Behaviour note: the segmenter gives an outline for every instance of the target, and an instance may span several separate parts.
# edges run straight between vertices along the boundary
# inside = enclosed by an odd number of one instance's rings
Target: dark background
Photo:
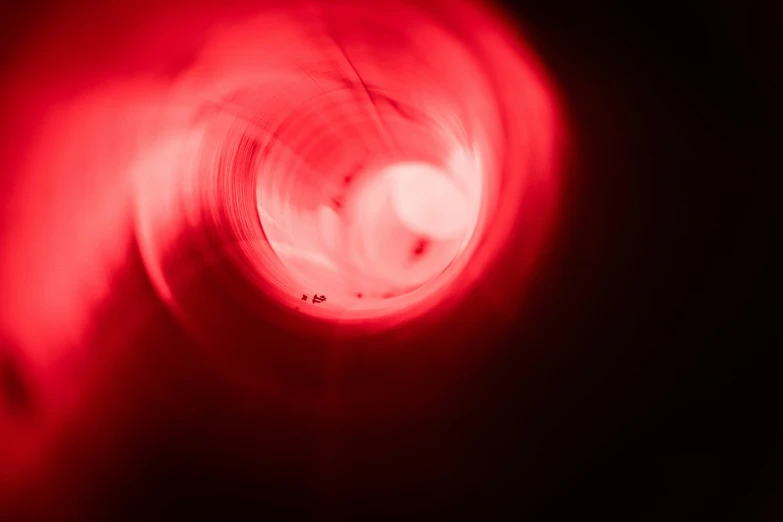
[[[565,92],[579,146],[579,169],[571,179],[565,230],[543,299],[549,306],[542,336],[561,357],[553,381],[568,375],[572,385],[555,392],[548,408],[545,453],[552,455],[553,497],[536,513],[557,519],[593,512],[617,520],[776,520],[780,515],[780,432],[773,429],[776,371],[771,359],[773,302],[771,246],[774,233],[771,188],[776,152],[771,140],[774,104],[771,78],[781,10],[756,4],[722,2],[709,5],[677,5],[664,2],[646,6],[566,8],[550,4],[513,8]],[[534,475],[521,480],[536,483]]]
[[[772,521],[781,519],[781,446],[778,366],[772,360],[776,297],[772,251],[777,193],[772,188],[780,172],[779,146],[772,138],[780,91],[770,78],[779,61],[780,6],[723,2],[701,6],[659,2],[644,6],[574,6],[566,2],[504,3],[559,85],[575,143],[566,174],[563,210],[554,244],[527,300],[533,304],[512,328],[462,339],[465,345],[498,344],[492,356],[473,369],[447,397],[384,422],[356,406],[330,473],[322,476],[303,454],[326,435],[312,432],[312,420],[276,401],[243,400],[234,388],[213,380],[209,367],[187,359],[190,342],[155,296],[132,244],[126,272],[118,276],[116,299],[99,312],[110,318],[139,303],[154,307],[154,320],[128,332],[97,328],[89,341],[96,349],[121,337],[136,349],[95,390],[59,446],[49,479],[62,485],[52,493],[48,484],[21,500],[14,516],[36,519],[38,515],[109,520],[192,517],[223,518],[235,512],[248,521],[273,512],[286,518],[423,519],[455,518],[549,520],[580,518],[629,521],[692,520]],[[5,16],[2,47],[9,50],[54,5],[31,1]]]

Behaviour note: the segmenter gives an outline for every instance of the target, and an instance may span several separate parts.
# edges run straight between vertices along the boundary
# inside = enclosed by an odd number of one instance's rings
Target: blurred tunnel
[[[700,520],[719,512],[740,520],[769,520],[781,440],[759,411],[773,379],[756,371],[769,346],[764,311],[754,308],[766,262],[771,221],[761,174],[737,185],[732,173],[765,171],[761,145],[770,84],[761,79],[767,67],[754,14],[735,7],[648,9],[641,18],[621,8],[604,15],[585,8],[468,0],[329,1],[33,2],[5,14],[0,81],[0,521],[285,517],[322,520],[431,519],[464,516],[498,519],[554,520],[591,513],[617,520]],[[723,428],[727,418],[754,434],[755,445]]]

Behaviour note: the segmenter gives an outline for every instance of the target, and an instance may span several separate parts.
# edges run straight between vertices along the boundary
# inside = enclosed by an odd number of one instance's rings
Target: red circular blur
[[[526,282],[554,215],[557,191],[557,163],[560,126],[552,90],[533,57],[503,22],[483,7],[466,2],[399,2],[379,8],[362,2],[344,1],[319,4],[296,4],[264,11],[255,18],[222,28],[204,46],[194,64],[177,77],[161,107],[162,136],[133,162],[137,207],[136,227],[145,263],[158,291],[186,324],[211,340],[223,336],[238,308],[265,320],[275,315],[277,323],[296,324],[305,317],[364,331],[383,330],[421,317],[445,314],[486,278],[491,264],[507,255],[515,259],[513,273],[507,273],[502,287],[513,294]],[[419,231],[398,214],[392,196],[396,178],[421,167],[444,174],[462,207],[451,211],[465,220],[458,235],[446,240]]]
[[[331,2],[249,2],[135,7],[105,6],[84,42],[78,39],[83,10],[62,11],[32,34],[3,93],[10,120],[20,125],[3,145],[12,151],[14,178],[6,180],[7,213],[0,240],[5,255],[0,259],[0,327],[14,360],[6,365],[27,378],[41,406],[37,417],[21,420],[0,407],[0,459],[9,464],[0,477],[0,492],[49,466],[46,450],[81,405],[98,400],[84,391],[123,371],[113,357],[142,349],[136,334],[145,328],[157,336],[156,307],[147,297],[148,282],[122,276],[135,259],[136,242],[154,291],[204,350],[208,367],[271,401],[319,415],[339,387],[349,412],[360,393],[334,376],[344,356],[373,349],[375,368],[426,367],[428,361],[442,357],[468,333],[516,317],[556,217],[563,130],[554,89],[531,50],[498,13],[477,2],[436,0],[381,3],[346,0]],[[445,384],[457,371],[452,364],[437,376]],[[487,351],[476,350],[458,359],[463,366]],[[103,314],[102,307],[116,300],[121,310]]]

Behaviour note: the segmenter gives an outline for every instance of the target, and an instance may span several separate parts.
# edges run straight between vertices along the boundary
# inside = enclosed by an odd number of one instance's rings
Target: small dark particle
[[[361,299],[363,296],[364,295],[360,292],[356,294],[356,297]]]
[[[428,239],[422,238],[416,242],[412,251],[412,256],[417,257],[423,255],[426,251],[430,243]]]
[[[349,184],[351,183],[353,179],[351,175],[346,175],[343,179],[344,184],[348,185]]]

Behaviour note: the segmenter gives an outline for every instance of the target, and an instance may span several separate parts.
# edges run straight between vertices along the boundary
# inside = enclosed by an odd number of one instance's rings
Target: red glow
[[[373,329],[418,315],[447,300],[456,302],[515,233],[524,233],[531,258],[551,214],[557,123],[551,95],[529,54],[512,41],[502,25],[467,3],[432,12],[403,3],[384,10],[346,3],[315,11],[305,8],[274,11],[215,34],[194,66],[179,76],[160,108],[168,125],[164,136],[132,166],[138,186],[137,226],[146,263],[159,291],[186,319],[193,314],[172,285],[190,285],[189,281],[171,279],[194,260],[164,260],[164,250],[187,225],[202,227],[204,219],[221,236],[225,254],[247,268],[248,285],[301,313],[343,321],[372,320]],[[405,225],[389,195],[403,189],[385,173],[404,163],[419,162],[444,173],[457,191],[450,197],[465,200],[452,210],[462,216],[461,235],[414,255],[420,242],[431,242]],[[536,219],[517,231],[520,204],[536,209]],[[314,292],[330,296],[318,306],[300,306],[300,295]],[[420,193],[407,196],[407,205],[415,204]],[[254,293],[247,288],[231,289],[245,296]]]
[[[220,345],[229,330],[251,331],[266,321],[289,332],[308,327],[368,333],[407,324],[411,332],[448,317],[471,297],[470,322],[514,309],[540,257],[555,216],[562,131],[553,90],[532,53],[502,19],[483,5],[461,1],[394,2],[390,4],[345,0],[337,2],[273,2],[265,7],[215,5],[177,9],[138,8],[134,15],[105,8],[103,26],[115,28],[117,36],[105,35],[107,57],[54,43],[69,40],[56,32],[23,48],[3,96],[10,122],[28,125],[8,132],[12,149],[5,178],[0,239],[0,330],[13,344],[51,405],[37,425],[6,431],[0,423],[0,459],[48,438],[80,389],[85,366],[102,367],[82,347],[99,320],[96,310],[116,293],[116,273],[126,265],[129,245],[136,241],[154,288],[189,332],[208,346]],[[115,347],[125,348],[124,337],[148,319],[149,306],[134,302],[117,322]],[[66,14],[52,23],[67,28]],[[12,480],[0,473],[0,490]]]

